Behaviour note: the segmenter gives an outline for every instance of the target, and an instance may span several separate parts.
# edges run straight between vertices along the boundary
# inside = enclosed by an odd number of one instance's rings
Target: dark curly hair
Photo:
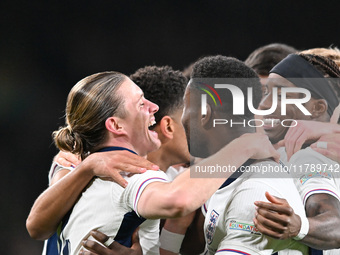
[[[155,103],[159,106],[159,111],[155,115],[156,122],[158,123],[164,116],[173,114],[178,108],[183,106],[183,98],[187,82],[187,80],[180,71],[175,71],[169,66],[163,66],[159,67],[155,66],[146,66],[143,68],[138,69],[135,73],[130,76],[130,79],[135,83],[143,90],[145,98]]]
[[[273,43],[261,47],[256,49],[249,55],[245,61],[246,65],[252,68],[260,75],[268,76],[271,69],[283,59],[289,55],[289,54],[296,53],[298,50],[288,45],[280,43]]]
[[[256,109],[261,99],[261,85],[258,76],[254,70],[249,67],[243,62],[235,58],[218,55],[214,56],[205,57],[199,60],[194,64],[193,69],[191,74],[191,78],[196,80],[198,78],[231,78],[233,83],[243,91],[243,95],[247,95],[247,91],[248,87],[253,87],[253,105]],[[229,113],[232,108],[232,101],[231,93],[220,93],[220,96],[225,98],[222,98],[224,109]],[[251,119],[255,116],[249,111],[246,98],[245,98],[244,102],[245,116],[233,116],[233,118],[246,118]],[[195,82],[194,86],[196,87],[200,85]]]

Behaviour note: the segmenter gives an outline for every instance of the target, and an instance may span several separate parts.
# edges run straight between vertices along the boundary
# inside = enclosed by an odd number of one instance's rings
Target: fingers
[[[280,153],[279,155],[278,151],[275,150],[275,155],[273,157],[274,161],[278,163],[279,163],[280,157]]]
[[[96,242],[91,240],[84,240],[83,243],[83,247],[88,250],[87,251],[83,249],[81,250],[79,254],[87,254],[85,255],[92,254],[108,254],[107,252],[107,248]]]
[[[330,123],[337,124],[340,117],[340,103],[334,110],[330,120]]]
[[[126,151],[112,151],[110,152],[106,152],[109,159],[110,165],[117,169],[121,171],[128,172],[134,174],[144,173],[147,170],[159,170],[159,166],[153,163],[142,157]],[[104,157],[107,155],[103,155]]]
[[[340,134],[328,134],[330,135],[325,135],[321,137],[318,142],[312,144],[311,145],[310,147],[317,152],[331,159],[340,163]],[[328,149],[316,147],[319,141],[326,142],[327,142],[327,148]]]
[[[261,224],[263,226],[276,232],[281,234],[285,232],[289,223],[289,217],[275,213],[266,210],[260,209],[258,209],[255,215],[255,217]]]
[[[94,253],[90,251],[88,251],[83,248],[82,248],[79,253],[79,255],[99,255],[96,253]]]
[[[79,163],[80,165],[81,161],[80,157],[76,155],[69,152],[61,151],[55,156],[54,161],[63,166],[68,167],[76,167]]]
[[[279,198],[272,195],[268,192],[265,192],[265,195],[269,202],[279,204],[287,203],[285,199]]]
[[[147,159],[137,155],[125,151],[126,161],[127,159],[124,172],[125,171],[133,173],[139,173],[139,170],[136,170],[136,168],[129,168],[131,165],[136,167],[139,168],[151,170],[159,170],[159,166],[147,160]]]
[[[103,244],[109,239],[109,237],[103,233],[99,231],[95,230],[92,230],[90,234],[98,241]]]
[[[303,130],[300,126],[301,124],[299,123],[297,127],[291,127],[287,132],[284,139],[285,141],[285,145],[287,156],[288,161],[292,155],[298,150],[301,148],[303,143],[304,143],[305,139],[302,135],[303,134]],[[299,142],[298,143],[298,144],[295,143]]]
[[[284,140],[280,140],[279,142],[275,144],[275,148],[278,148],[286,146],[285,145],[285,140],[283,139]]]
[[[115,169],[115,170],[112,171],[107,174],[111,176],[109,177],[100,177],[101,179],[108,180],[115,182],[121,186],[121,187],[126,188],[128,184],[127,179],[126,181],[122,175],[120,175],[119,171]]]
[[[138,232],[139,228],[137,228],[134,232],[132,236],[132,242],[133,244],[138,243],[139,245],[139,236]]]
[[[139,228],[137,228],[134,232],[132,236],[132,242],[131,249],[136,251],[137,254],[141,254],[142,255],[142,249],[139,242],[139,236],[138,232]]]
[[[137,174],[144,173],[148,169],[153,170],[157,170],[160,168],[158,166],[149,161],[144,158],[127,151],[110,151],[108,152],[100,152],[92,154],[83,161],[85,162],[89,162],[90,165],[94,176],[103,177],[108,177],[123,187],[127,187],[127,181],[121,176],[120,172],[124,172],[132,174]]]
[[[306,143],[307,139],[308,138],[304,135],[306,134],[302,134],[299,138],[296,139],[295,144],[294,142],[291,150],[288,156],[288,160],[290,159],[292,155],[293,155],[302,148],[302,146]]]
[[[254,221],[255,225],[261,233],[272,237],[278,239],[285,239],[289,237],[289,225],[291,221],[291,218],[294,213],[293,209],[288,204],[285,199],[280,198],[273,196],[266,191],[266,197],[271,203],[256,201],[255,204],[257,206]]]
[[[268,228],[264,226],[255,218],[253,220],[254,224],[258,231],[259,231],[263,234],[271,237],[277,239],[283,239],[282,236],[282,234],[272,230],[273,229]]]
[[[337,152],[334,151],[329,148],[327,149],[321,148],[317,148],[316,145],[315,146],[311,146],[312,149],[328,158],[329,158],[335,161],[340,162],[340,157],[337,153]],[[329,147],[329,144],[328,145]]]
[[[119,250],[120,246],[117,242],[110,242],[109,246],[105,243],[109,240],[108,236],[101,232],[96,230],[91,230],[90,234],[94,239],[98,241],[99,242],[93,241],[88,239],[83,241],[83,247],[86,249],[82,249],[81,254],[87,255],[92,254],[90,255],[95,254],[110,255],[119,254]],[[88,251],[84,250],[87,249]]]
[[[271,145],[270,152],[272,156],[271,156],[275,162],[279,163],[280,157],[280,155],[278,151],[272,146]]]
[[[293,214],[294,212],[293,210],[288,203],[281,204],[277,204],[269,203],[261,201],[255,201],[254,203],[257,207],[259,209],[264,209],[268,211],[271,211],[276,213],[288,215],[289,216]]]

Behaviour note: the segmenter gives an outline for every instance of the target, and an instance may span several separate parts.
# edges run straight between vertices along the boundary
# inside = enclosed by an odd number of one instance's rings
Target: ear
[[[173,139],[174,133],[174,128],[175,130],[174,124],[174,120],[169,116],[165,116],[161,119],[160,124],[160,130],[163,136],[169,139]]]
[[[201,114],[201,123],[203,127],[207,127],[211,125],[211,122],[208,121],[211,119],[212,115],[212,110],[210,104],[207,103],[206,106],[206,114],[204,115]]]
[[[126,132],[123,126],[121,125],[120,118],[116,117],[109,117],[105,122],[105,126],[108,131],[116,135],[122,135],[126,134]]]
[[[315,99],[313,105],[312,114],[312,118],[317,118],[324,114],[326,112],[327,112],[328,105],[326,100],[322,99]]]

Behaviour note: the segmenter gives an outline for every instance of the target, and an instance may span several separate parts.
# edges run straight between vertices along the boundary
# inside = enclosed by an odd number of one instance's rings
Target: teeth
[[[149,122],[149,127],[150,127],[156,124],[156,122],[157,121],[153,120]]]
[[[269,118],[267,119],[262,120],[264,121],[264,124],[269,125],[276,125],[280,124],[280,119]]]

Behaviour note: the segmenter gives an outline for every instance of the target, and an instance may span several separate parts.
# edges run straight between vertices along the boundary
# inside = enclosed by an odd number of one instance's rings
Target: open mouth
[[[264,120],[263,118],[264,125],[262,126],[266,129],[274,128],[275,127],[280,125],[280,119],[274,118],[265,118]]]
[[[152,128],[156,123],[155,119],[156,118],[152,117],[149,122],[148,125],[148,131],[152,138],[153,137],[156,139],[158,139],[158,133],[156,131],[152,130]]]
[[[154,126],[156,123],[155,119],[151,119],[149,122],[148,127],[150,130],[150,127]]]

